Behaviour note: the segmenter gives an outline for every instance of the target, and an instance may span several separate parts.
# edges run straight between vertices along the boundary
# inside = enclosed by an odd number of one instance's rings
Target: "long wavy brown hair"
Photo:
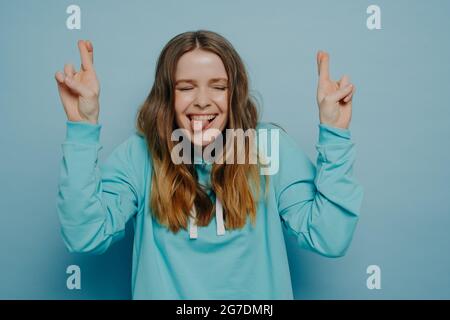
[[[150,200],[150,207],[158,222],[176,233],[181,228],[186,229],[193,205],[197,213],[197,226],[207,226],[212,219],[215,208],[204,187],[200,184],[193,164],[174,164],[171,159],[171,152],[176,143],[170,139],[173,130],[177,128],[174,104],[175,74],[177,63],[182,55],[195,49],[201,49],[214,53],[220,57],[225,67],[228,77],[229,96],[228,103],[228,116],[226,129],[256,129],[258,118],[257,105],[249,92],[248,77],[243,62],[229,41],[217,33],[205,30],[200,30],[182,33],[172,38],[164,47],[157,61],[154,83],[148,96],[138,112],[137,119],[137,132],[145,136],[152,162],[152,182]],[[210,176],[212,189],[223,205],[225,228],[230,229],[242,228],[245,224],[249,215],[253,226],[256,222],[257,204],[259,200],[261,179],[265,180],[267,192],[267,177],[259,178],[259,159],[257,164],[246,163],[213,163]],[[225,149],[236,148],[236,139],[224,139]],[[246,155],[245,159],[249,159],[250,146],[248,137],[246,137],[245,149]]]

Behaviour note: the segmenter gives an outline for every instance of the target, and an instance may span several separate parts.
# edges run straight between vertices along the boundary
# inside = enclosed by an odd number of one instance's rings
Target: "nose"
[[[207,90],[205,89],[201,89],[201,87],[198,91],[198,93],[195,99],[194,106],[196,106],[202,109],[203,109],[211,105],[210,102],[209,98],[207,94]]]

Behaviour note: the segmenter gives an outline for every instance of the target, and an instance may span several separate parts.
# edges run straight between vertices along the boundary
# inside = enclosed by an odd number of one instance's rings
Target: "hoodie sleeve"
[[[124,236],[126,222],[136,213],[139,205],[136,181],[131,168],[130,153],[130,138],[115,149],[107,159],[104,164],[98,165],[98,153],[102,148],[99,142],[101,125],[95,125],[85,122],[77,122],[67,121],[66,138],[62,145],[62,151],[63,155],[58,186],[57,205],[58,216],[61,224],[61,231],[64,242],[70,252],[100,254],[106,251],[111,244]]]
[[[351,242],[358,220],[363,197],[363,189],[355,179],[353,173],[353,167],[355,160],[355,144],[351,141],[349,129],[340,129],[323,124],[319,124],[319,140],[315,147],[318,152],[316,168],[307,156],[297,145],[293,139],[280,129],[280,165],[279,172],[275,177],[279,212],[284,227],[295,236],[300,246],[328,257],[339,257],[345,254]]]

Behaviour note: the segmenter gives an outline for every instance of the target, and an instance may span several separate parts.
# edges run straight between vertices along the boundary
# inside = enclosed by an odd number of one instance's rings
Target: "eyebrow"
[[[213,78],[209,80],[209,83],[211,83],[223,81],[227,82],[229,80],[225,78]],[[196,81],[192,79],[180,79],[178,80],[177,80],[175,84],[177,84],[181,82],[194,83],[196,83]]]

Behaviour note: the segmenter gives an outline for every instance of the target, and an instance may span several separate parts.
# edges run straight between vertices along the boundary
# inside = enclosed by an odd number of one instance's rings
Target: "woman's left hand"
[[[343,129],[348,129],[350,124],[352,111],[352,98],[356,88],[350,82],[349,78],[346,74],[338,81],[333,81],[329,76],[329,54],[320,50],[317,54],[317,59],[319,78],[317,93],[317,101],[319,108],[319,113],[320,123]]]

